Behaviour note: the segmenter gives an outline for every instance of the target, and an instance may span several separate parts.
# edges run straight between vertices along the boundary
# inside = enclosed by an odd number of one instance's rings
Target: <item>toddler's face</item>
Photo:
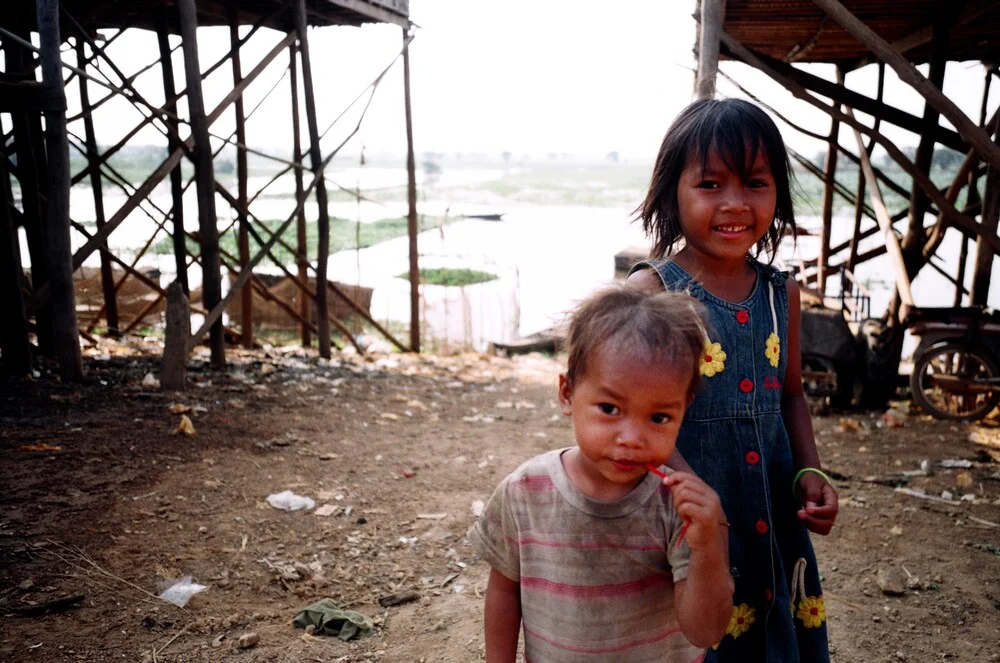
[[[691,377],[690,368],[675,363],[646,361],[609,349],[600,349],[589,359],[583,375],[571,389],[564,375],[560,377],[559,395],[563,413],[572,419],[578,451],[564,456],[568,474],[580,490],[597,500],[612,501],[625,496],[647,473],[646,465],[660,466],[674,451],[678,432],[688,402]]]

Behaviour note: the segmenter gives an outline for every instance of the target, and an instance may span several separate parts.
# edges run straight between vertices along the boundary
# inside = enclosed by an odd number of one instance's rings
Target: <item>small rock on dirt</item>
[[[876,579],[877,585],[884,595],[891,596],[901,596],[905,594],[906,590],[906,578],[897,570],[881,568],[877,571]]]
[[[260,641],[259,635],[253,632],[242,634],[240,637],[237,644],[240,649],[248,649],[257,645]]]
[[[396,606],[418,600],[420,596],[416,591],[410,590],[400,592],[383,596],[378,599],[378,603],[383,607],[389,607]]]

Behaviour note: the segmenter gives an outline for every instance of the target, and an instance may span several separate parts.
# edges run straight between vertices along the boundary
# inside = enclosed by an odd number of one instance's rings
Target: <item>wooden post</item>
[[[411,304],[410,309],[410,347],[413,352],[420,353],[420,331],[419,292],[420,276],[417,238],[418,232],[417,197],[415,171],[415,158],[413,140],[411,100],[410,96],[409,33],[408,28],[403,28],[403,35],[404,100],[407,143],[408,205],[409,268]]]
[[[954,305],[957,307],[961,305],[964,293],[963,291],[969,252],[969,239],[963,234],[961,238],[961,246],[958,273],[956,277],[957,284]],[[976,169],[971,169],[967,176],[968,186],[965,213],[974,216],[976,209],[984,210],[982,199],[979,195],[978,186],[978,178]],[[984,82],[981,102],[980,125],[985,127],[989,96],[993,75],[992,67],[987,66]]]
[[[166,391],[184,391],[186,384],[187,343],[190,332],[190,322],[189,301],[179,281],[174,281],[167,289],[166,329],[161,371],[161,388]]]
[[[820,298],[826,298],[826,268],[829,262],[834,190],[839,142],[839,134],[840,122],[835,118],[831,118],[831,124],[824,173],[824,188],[822,212],[822,222],[818,261],[819,267],[817,283],[817,288]],[[842,68],[838,66],[836,70],[837,85],[844,85],[844,73]],[[834,102],[839,111],[840,105]]]
[[[321,154],[311,64],[308,45],[306,8],[304,0],[296,0],[296,20],[302,71],[307,121],[310,139],[310,157],[312,168],[316,178],[316,197],[319,210],[318,217],[318,254],[316,276],[317,283],[316,288],[317,323],[319,353],[322,358],[331,358],[330,322],[328,314],[327,275],[329,252],[329,219],[328,200]]]
[[[245,268],[249,261],[249,235],[248,228],[249,222],[246,212],[248,197],[248,166],[247,162],[245,118],[243,97],[241,93],[234,103],[237,147],[237,192],[239,204],[237,211],[239,227],[238,243],[240,267]],[[241,341],[244,348],[253,348],[253,321],[252,288],[246,284],[241,291]],[[239,40],[239,10],[232,6],[230,10],[230,36],[232,48],[231,56],[234,86],[238,85],[242,77]]]
[[[992,247],[988,245],[984,239],[984,235],[980,234],[976,242],[976,259],[972,285],[970,293],[970,301],[972,305],[988,305],[992,267],[996,253]],[[981,231],[989,230],[996,234],[1000,217],[1000,168],[991,164],[987,172],[982,206]],[[1000,144],[1000,124],[999,122],[995,140]]]
[[[183,178],[179,162],[169,173],[172,202],[173,230],[172,235],[175,260],[176,277],[186,295],[190,293],[187,271],[186,248],[184,235]],[[165,107],[169,114],[166,118],[166,122],[173,125],[173,130],[169,132],[168,143],[168,151],[173,152],[180,148],[180,142],[177,136],[178,122],[176,118],[176,89],[173,65],[166,20],[162,18],[157,28],[157,33],[161,62],[164,92],[166,101]]]
[[[696,76],[695,95],[697,99],[713,99],[716,91],[716,82],[718,67],[720,38],[725,11],[725,0],[701,0],[701,11],[699,31],[699,42],[698,63]]]
[[[296,201],[302,201],[304,189],[302,165],[303,161],[300,134],[300,121],[298,87],[297,47],[294,43],[289,46],[290,61],[289,68],[291,91],[291,103],[293,146],[293,161],[298,165],[293,169],[294,173]],[[308,254],[305,211],[303,205],[297,209],[296,232],[297,239],[296,252],[299,280],[308,284]],[[305,320],[310,320],[311,298],[306,291],[300,291],[297,299],[299,316]],[[300,329],[302,347],[311,346],[311,328],[302,322]]]
[[[75,305],[69,215],[70,186],[68,140],[65,110],[45,112],[47,168],[49,182],[45,223],[47,239],[46,255],[48,263],[52,310],[53,336],[60,377],[64,380],[80,380],[83,372]],[[43,83],[50,88],[60,97],[65,97],[60,48],[59,15],[59,0],[37,0],[36,9],[39,33],[42,77]]]
[[[914,181],[910,197],[910,213],[908,227],[903,239],[902,246],[904,258],[921,250],[926,240],[926,231],[924,227],[924,218],[929,206],[928,198],[920,186]],[[948,57],[948,27],[947,17],[941,15],[941,11],[934,11],[933,16],[932,39],[929,63],[929,81],[938,90],[942,89]],[[925,100],[920,138],[914,159],[914,166],[922,172],[929,175],[932,163],[935,143],[933,131],[939,122],[939,113],[933,105]]]
[[[1000,147],[990,139],[990,135],[977,125],[953,102],[943,94],[941,90],[925,77],[902,55],[887,42],[856,17],[837,0],[812,0],[867,48],[896,71],[900,79],[913,87],[930,104],[948,119],[966,142],[978,149],[984,160],[996,167],[1000,168]]]
[[[6,159],[0,155],[0,309],[3,313],[0,320],[0,372],[19,378],[27,376],[31,370],[31,350],[21,285],[23,277],[18,236],[9,207],[13,202],[9,178],[5,166]]]
[[[183,45],[189,114],[194,143],[193,147],[199,215],[199,228],[201,235],[201,260],[203,279],[203,306],[211,312],[221,300],[221,283],[217,220],[215,204],[213,159],[202,92],[197,37],[197,17],[195,0],[178,0],[179,18]],[[221,316],[212,325],[210,332],[211,366],[219,370],[225,366],[225,342]]]
[[[100,249],[100,268],[104,305],[104,313],[107,323],[108,335],[115,338],[120,337],[116,293],[111,263],[108,257],[108,247],[106,241]],[[80,75],[79,80],[81,109],[85,128],[85,142],[88,162],[98,157],[98,151],[89,95],[89,80],[85,77]],[[95,210],[95,221],[98,229],[102,228],[106,221],[103,199],[102,178],[100,168],[91,168],[90,173],[91,184]],[[86,55],[84,42],[78,38],[76,42],[76,50],[79,68],[85,70]]]

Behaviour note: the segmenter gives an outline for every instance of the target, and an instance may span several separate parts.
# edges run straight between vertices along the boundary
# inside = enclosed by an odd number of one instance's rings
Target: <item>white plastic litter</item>
[[[163,599],[180,607],[184,607],[188,602],[192,596],[208,589],[208,586],[203,585],[192,582],[192,576],[186,576],[177,580],[172,580],[162,581],[157,584],[157,589],[160,591],[159,598]]]
[[[291,511],[295,511],[303,509],[309,510],[314,508],[315,504],[314,500],[308,497],[294,494],[289,489],[280,493],[271,494],[267,498],[267,502],[273,507],[282,510]]]
[[[972,468],[972,462],[965,459],[947,459],[939,461],[939,465],[944,468]]]

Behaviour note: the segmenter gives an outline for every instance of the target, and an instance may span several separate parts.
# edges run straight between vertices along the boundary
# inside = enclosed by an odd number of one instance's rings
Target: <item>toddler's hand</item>
[[[816,473],[804,473],[795,489],[803,508],[797,512],[798,517],[810,531],[822,535],[828,535],[833,526],[839,510],[838,494],[835,488]]]
[[[670,488],[673,504],[679,516],[687,523],[685,540],[692,551],[702,551],[714,548],[727,550],[726,519],[719,498],[715,491],[694,474],[686,472],[674,472],[664,479],[663,483]]]

